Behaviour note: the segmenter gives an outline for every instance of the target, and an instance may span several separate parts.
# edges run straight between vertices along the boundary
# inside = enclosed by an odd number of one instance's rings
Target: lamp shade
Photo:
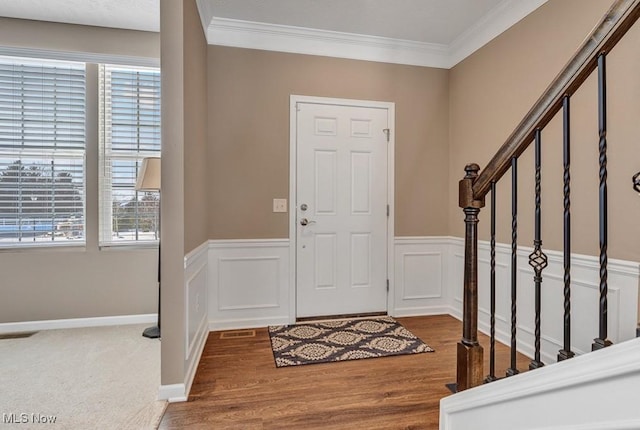
[[[136,190],[149,191],[153,190],[154,191],[160,190],[161,186],[161,161],[160,157],[147,157],[142,160],[142,164],[140,169],[135,188]]]

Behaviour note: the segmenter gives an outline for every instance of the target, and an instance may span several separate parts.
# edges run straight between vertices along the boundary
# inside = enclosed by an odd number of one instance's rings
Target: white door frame
[[[391,315],[394,305],[394,242],[395,238],[394,229],[394,192],[395,176],[394,165],[395,143],[395,102],[384,102],[295,95],[290,95],[290,146],[289,157],[290,161],[289,180],[290,184],[289,197],[289,243],[290,265],[289,283],[290,287],[289,302],[289,319],[291,324],[296,322],[296,312],[297,278],[296,274],[297,266],[296,258],[297,254],[297,226],[296,222],[297,208],[297,113],[296,103],[303,103],[372,108],[383,108],[388,110],[389,142],[387,146],[387,203],[390,209],[387,225],[387,277],[389,281],[389,290],[387,294],[387,312]]]

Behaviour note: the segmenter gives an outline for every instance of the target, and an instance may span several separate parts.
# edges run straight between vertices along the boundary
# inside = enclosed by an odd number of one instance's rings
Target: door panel
[[[296,272],[297,298],[297,317],[387,311],[387,280],[387,142],[384,130],[388,125],[388,109],[306,103],[297,103],[297,179],[297,201],[295,206],[297,226]]]

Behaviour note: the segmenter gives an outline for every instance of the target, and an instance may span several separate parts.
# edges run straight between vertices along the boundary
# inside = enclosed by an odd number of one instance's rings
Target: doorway
[[[294,304],[296,318],[336,315],[363,314],[388,311],[389,305],[389,285],[393,239],[393,148],[392,129],[394,109],[392,103],[316,98],[291,96],[291,123],[292,130],[290,232],[293,266]]]

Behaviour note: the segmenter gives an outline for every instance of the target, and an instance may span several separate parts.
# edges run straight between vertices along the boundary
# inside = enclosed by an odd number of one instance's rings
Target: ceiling
[[[291,52],[440,67],[451,67],[547,1],[542,0],[207,0],[196,0],[208,42],[214,44]],[[151,31],[159,31],[159,0],[0,0],[0,16],[27,19]]]
[[[314,0],[278,0],[274,1],[254,0],[210,0],[215,17],[236,19],[333,31],[378,36],[389,38],[448,45],[467,29],[471,27],[483,16],[500,4],[503,0]]]

